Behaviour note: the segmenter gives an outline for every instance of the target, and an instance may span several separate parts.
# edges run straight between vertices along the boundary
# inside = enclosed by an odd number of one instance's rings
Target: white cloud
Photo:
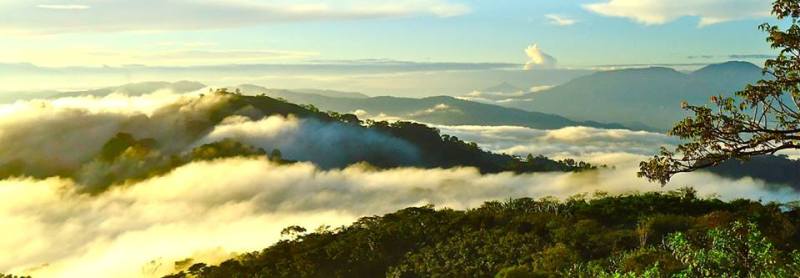
[[[408,142],[376,132],[340,123],[327,123],[312,119],[276,116],[265,117],[261,112],[253,108],[243,108],[216,125],[209,121],[213,109],[226,105],[228,98],[215,95],[196,96],[208,90],[203,89],[186,95],[182,95],[164,91],[133,97],[114,94],[104,97],[77,97],[48,100],[21,101],[6,105],[0,105],[0,142],[19,142],[12,147],[0,147],[0,165],[13,161],[21,160],[27,164],[31,172],[50,174],[62,171],[92,170],[81,167],[100,151],[102,145],[119,132],[129,133],[138,138],[152,138],[159,142],[159,151],[165,154],[175,154],[188,151],[197,146],[230,138],[270,151],[274,149],[280,149],[286,159],[310,161],[323,168],[342,167],[361,161],[391,161],[400,165],[414,165],[420,161],[420,151]],[[445,106],[435,106],[436,111],[449,108]],[[202,128],[200,133],[195,131],[198,127]]]
[[[678,144],[676,140],[664,134],[620,129],[602,129],[587,127],[569,127],[552,130],[543,130],[514,126],[446,126],[436,125],[443,133],[457,136],[462,139],[477,143],[484,148],[493,151],[515,155],[524,156],[529,153],[559,158],[578,158],[591,159],[599,154],[622,153],[644,156],[654,154],[660,146],[666,146]],[[600,164],[606,164],[611,163],[606,161]]]
[[[557,61],[554,57],[549,55],[541,50],[537,44],[532,44],[525,49],[525,52],[529,59],[529,61],[525,64],[524,69],[527,70],[546,68],[552,68],[556,67]]]
[[[87,0],[77,4],[48,4],[34,5],[25,0],[11,0],[0,4],[0,13],[4,14],[4,19],[0,24],[0,31],[7,33],[38,34],[86,32],[144,31],[214,29],[259,25],[277,22],[295,22],[391,18],[422,15],[426,16],[447,17],[462,15],[470,12],[470,7],[463,4],[453,3],[448,0],[404,0],[400,1],[378,0],[345,0],[341,1],[321,0],[290,1],[286,0],[269,1],[243,0],[226,1],[216,0],[177,0],[173,1],[147,0],[128,1],[124,0]],[[81,13],[54,13],[54,10],[81,10]]]
[[[588,10],[606,16],[628,18],[640,23],[649,25],[664,24],[682,17],[698,17],[700,26],[709,25],[729,21],[768,16],[771,8],[769,1],[757,0],[606,0],[606,2],[583,5]]]
[[[276,165],[263,158],[237,158],[187,164],[165,175],[116,187],[96,196],[78,194],[81,184],[62,178],[0,180],[0,228],[0,250],[15,250],[0,253],[0,271],[42,277],[158,277],[173,271],[174,262],[190,257],[209,263],[216,263],[233,253],[259,250],[277,241],[281,228],[297,224],[311,229],[323,224],[335,226],[347,224],[362,216],[384,214],[404,207],[430,204],[457,209],[473,208],[486,201],[522,197],[569,196],[598,190],[616,193],[662,189],[635,176],[637,162],[654,152],[658,146],[674,144],[674,139],[655,133],[575,127],[552,130],[540,130],[509,126],[436,126],[446,133],[477,143],[488,149],[516,154],[546,154],[558,157],[577,157],[591,162],[612,164],[617,168],[579,173],[544,173],[517,175],[510,173],[482,175],[474,168],[436,169],[399,168],[388,170],[376,170],[359,165],[337,170],[324,170],[309,163]],[[136,97],[79,98],[25,102],[0,107],[0,141],[16,143],[0,146],[0,162],[8,153],[21,152],[44,159],[91,156],[121,125],[147,136],[173,138],[184,129],[179,123],[196,121],[208,116],[204,112],[220,100],[207,96],[203,102],[168,94],[160,96],[155,94]],[[200,141],[234,137],[267,147],[285,137],[304,147],[310,142],[334,142],[331,147],[348,149],[341,142],[354,141],[356,146],[369,148],[371,135],[364,133],[341,137],[343,128],[311,124],[300,119],[273,117],[256,121],[233,116],[213,129]],[[667,189],[688,185],[695,186],[701,195],[719,194],[725,199],[744,197],[767,200],[786,201],[800,199],[798,192],[768,190],[763,182],[748,178],[736,180],[725,179],[706,172],[678,175]],[[317,149],[318,156],[336,155],[335,151]],[[448,109],[438,105],[431,109]],[[153,117],[149,125],[142,122]]]
[[[417,117],[435,114],[438,113],[462,113],[464,112],[456,108],[451,107],[448,105],[440,103],[430,108],[423,110],[411,113],[406,116],[411,117]]]
[[[158,277],[173,271],[173,262],[190,257],[209,263],[217,263],[228,254],[259,250],[277,241],[282,227],[298,225],[311,229],[323,224],[335,226],[347,224],[362,216],[379,215],[410,206],[429,204],[456,209],[473,208],[488,200],[504,200],[509,198],[554,196],[562,198],[581,193],[604,191],[614,194],[639,191],[662,190],[657,186],[635,177],[634,166],[583,173],[548,173],[517,175],[509,173],[482,175],[475,169],[467,168],[426,170],[405,168],[377,171],[356,166],[341,170],[322,171],[310,164],[279,166],[262,159],[229,159],[185,165],[164,176],[118,188],[98,196],[82,196],[74,192],[75,185],[72,181],[59,179],[35,180],[0,180],[0,225],[11,228],[0,230],[0,249],[16,251],[0,253],[0,270],[39,277]],[[766,190],[763,183],[750,179],[730,180],[704,173],[677,176],[674,184],[695,185],[702,196],[718,193],[725,199],[745,197],[784,201],[800,198],[796,192]],[[635,155],[616,155],[622,159],[633,160],[643,158]]]
[[[577,23],[577,20],[574,19],[566,16],[555,14],[548,14],[544,16],[549,20],[550,24],[561,26],[569,26],[573,25]]]
[[[272,116],[255,121],[241,116],[234,116],[227,119],[196,144],[196,145],[214,142],[229,138],[270,151],[274,149],[279,149],[285,158],[303,161],[312,161],[317,165],[325,168],[346,166],[354,162],[361,161],[389,160],[398,162],[402,165],[410,165],[420,160],[420,153],[415,147],[405,141],[400,140],[379,133],[358,128],[349,125],[334,123],[324,123],[311,119],[299,119],[294,117]]]

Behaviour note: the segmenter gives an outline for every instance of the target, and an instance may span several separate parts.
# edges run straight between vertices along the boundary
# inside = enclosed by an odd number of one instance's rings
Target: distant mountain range
[[[640,69],[629,69],[599,72],[579,77],[558,86],[537,88],[522,88],[510,83],[504,83],[457,98],[445,96],[418,98],[388,97],[371,97],[360,93],[310,89],[296,89],[292,90],[272,89],[254,85],[243,85],[237,86],[243,93],[255,95],[260,94],[282,98],[295,103],[314,105],[321,109],[345,113],[356,113],[363,117],[393,117],[444,125],[513,125],[535,128],[548,129],[579,125],[604,128],[622,128],[665,131],[688,114],[679,107],[682,101],[697,104],[707,104],[711,95],[730,94],[762,78],[762,71],[758,66],[745,62],[728,62],[708,66],[693,72],[681,72],[668,68],[656,67]],[[179,93],[195,91],[207,86],[198,82],[182,81],[173,83],[165,82],[145,82],[85,91],[67,92],[48,91],[0,97],[0,103],[16,99],[63,97],[86,95],[107,95],[115,91],[136,96],[164,88]]]
[[[394,118],[444,125],[511,125],[542,129],[553,129],[571,126],[584,126],[621,129],[628,127],[617,124],[609,124],[591,121],[576,121],[560,116],[470,101],[447,96],[420,98],[409,98],[382,96],[372,97],[359,93],[312,89],[270,89],[255,85],[240,85],[230,89],[239,89],[244,95],[263,95],[286,100],[293,103],[314,105],[321,110],[343,113],[354,113],[361,117]],[[142,82],[89,90],[65,92],[47,91],[14,95],[7,99],[0,99],[0,103],[35,98],[52,98],[86,96],[104,96],[114,93],[136,96],[162,90],[167,90],[177,93],[186,93],[200,90],[208,86],[201,83],[189,81],[177,82]]]
[[[762,78],[762,69],[755,65],[745,62],[728,62],[708,66],[690,73],[679,72],[673,69],[657,67],[640,69],[629,69],[599,72],[586,76],[577,78],[564,84],[537,92],[517,95],[507,93],[506,101],[496,101],[499,105],[546,113],[551,113],[577,120],[586,120],[621,123],[633,127],[652,127],[658,130],[667,130],[676,122],[688,115],[679,107],[682,100],[694,104],[708,103],[711,96],[722,94],[729,95]],[[464,98],[470,99],[470,94]]]
[[[167,90],[176,93],[186,93],[196,91],[204,88],[208,86],[198,82],[186,81],[179,81],[177,82],[148,82],[134,83],[118,86],[82,91],[77,91],[56,93],[50,96],[54,98],[67,97],[75,97],[88,95],[99,96],[105,96],[113,93],[117,93],[132,96],[138,96],[162,90]]]
[[[511,125],[542,129],[552,129],[578,125],[603,128],[627,128],[618,124],[609,124],[591,121],[574,121],[564,117],[545,113],[534,112],[488,104],[469,101],[447,96],[442,96],[422,98],[407,98],[383,96],[379,97],[346,97],[352,94],[343,95],[332,91],[327,91],[327,95],[321,95],[308,91],[304,92],[300,91],[276,89],[270,89],[254,85],[241,85],[236,87],[246,94],[261,94],[272,97],[281,98],[294,103],[314,105],[320,109],[344,113],[353,113],[372,116],[394,117],[436,124],[449,125]]]
[[[119,86],[107,87],[97,89],[65,92],[57,91],[42,91],[11,94],[0,94],[0,103],[7,103],[19,100],[41,99],[86,96],[106,96],[114,93],[118,93],[133,96],[137,96],[154,92],[161,90],[168,90],[177,93],[186,93],[202,89],[207,86],[199,82],[185,81],[179,81],[177,82],[150,82],[132,83]]]

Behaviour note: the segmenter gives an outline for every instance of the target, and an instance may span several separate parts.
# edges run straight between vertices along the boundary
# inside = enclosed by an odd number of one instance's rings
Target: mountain
[[[350,98],[339,98],[279,89],[270,89],[254,85],[241,85],[237,87],[244,93],[256,95],[261,94],[272,97],[284,99],[294,103],[311,104],[323,110],[328,110],[343,113],[356,113],[360,115],[394,117],[435,124],[450,125],[512,125],[543,129],[552,129],[579,125],[603,128],[626,128],[617,124],[606,124],[592,121],[578,122],[560,116],[505,107],[469,101],[447,96],[442,96],[422,98],[407,98],[386,96],[354,99]]]
[[[520,91],[524,91],[523,89],[511,84],[507,82],[503,82],[503,83],[487,88],[486,88],[482,90],[483,92],[496,93],[515,93]]]
[[[765,155],[763,156],[757,156],[745,161],[733,159],[724,162],[719,165],[706,169],[706,171],[725,177],[735,179],[739,179],[749,177],[765,181],[768,187],[778,189],[782,186],[788,186],[796,190],[800,190],[800,171],[796,171],[800,168],[800,160],[792,159],[785,155]]]
[[[437,129],[420,123],[379,121],[364,123],[352,114],[325,113],[311,107],[299,105],[266,96],[248,96],[222,89],[164,106],[146,117],[135,113],[121,124],[108,123],[110,132],[100,135],[77,127],[73,131],[103,142],[97,150],[89,151],[68,164],[47,164],[35,156],[0,153],[0,180],[12,177],[27,177],[46,178],[56,176],[74,179],[83,185],[81,192],[96,194],[124,181],[142,180],[164,174],[191,162],[233,157],[263,157],[269,153],[269,159],[280,163],[310,162],[323,169],[342,168],[363,162],[380,169],[402,167],[435,168],[473,167],[483,173],[513,172],[518,173],[586,171],[596,169],[593,165],[572,160],[556,161],[543,156],[523,158],[483,150],[476,144],[463,141],[456,137],[443,134]],[[284,133],[278,128],[270,131],[270,135],[256,139],[243,133],[217,138],[212,134],[219,128],[237,121],[253,123],[257,121],[274,121],[275,126],[286,125],[292,132]],[[157,132],[159,128],[169,131]]]
[[[520,101],[508,101],[501,105],[533,111],[555,114],[573,119],[623,123],[629,126],[639,124],[649,126],[659,130],[668,130],[675,122],[687,116],[680,107],[682,100],[694,104],[708,103],[710,96],[722,94],[731,94],[762,78],[762,70],[755,65],[745,62],[729,62],[721,64],[710,65],[691,73],[684,73],[668,68],[656,67],[640,69],[628,69],[600,72],[577,78],[564,84],[542,91],[517,97]]]
[[[169,90],[176,93],[186,93],[199,90],[207,86],[199,82],[187,81],[179,81],[174,83],[168,82],[148,82],[132,83],[119,86],[109,87],[97,89],[82,91],[63,92],[52,95],[53,98],[68,97],[73,97],[89,95],[96,96],[105,96],[114,93],[118,93],[133,96],[137,96],[154,92],[160,90]]]
[[[24,100],[41,99],[51,98],[54,94],[55,95],[60,93],[56,91],[35,91],[33,92],[28,92],[6,93],[0,94],[0,104],[8,103],[12,103],[16,101]]]
[[[707,66],[690,74],[690,77],[695,80],[700,80],[711,83],[727,92],[732,92],[742,89],[742,81],[754,81],[760,79],[762,76],[762,69],[752,63],[733,61],[720,64],[715,64]]]
[[[341,113],[357,113],[362,117],[367,116],[383,118],[397,118],[444,125],[512,125],[543,129],[552,129],[578,125],[602,128],[626,128],[626,126],[615,124],[607,124],[595,121],[574,121],[565,117],[544,113],[528,111],[472,101],[446,96],[419,98],[408,98],[384,96],[372,97],[359,93],[328,90],[306,89],[291,90],[277,89],[269,89],[261,86],[245,84],[235,87],[248,95],[264,95],[300,104],[311,104],[323,110]],[[208,87],[201,83],[189,81],[177,82],[143,82],[83,91],[61,92],[40,92],[28,95],[40,98],[74,97],[87,95],[104,96],[114,93],[119,93],[136,96],[162,90],[169,90],[176,93],[186,93],[195,91]]]
[[[324,96],[328,97],[343,98],[348,98],[359,99],[368,98],[370,97],[362,93],[354,92],[346,92],[331,90],[309,89],[294,89],[293,91],[306,94],[311,94]]]
[[[138,96],[162,90],[169,90],[176,93],[186,93],[199,90],[207,86],[199,82],[187,81],[179,81],[177,82],[147,82],[131,83],[119,86],[107,87],[96,89],[77,91],[56,91],[52,90],[25,92],[7,93],[0,94],[0,104],[5,103],[11,103],[15,101],[22,100],[43,99],[69,97],[88,96],[106,96],[114,93],[118,93],[133,96]]]

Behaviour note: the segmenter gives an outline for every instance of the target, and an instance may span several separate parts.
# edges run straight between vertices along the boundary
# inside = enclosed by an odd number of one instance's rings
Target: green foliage
[[[687,267],[676,276],[680,277],[784,277],[800,275],[800,272],[790,274],[780,261],[779,251],[775,249],[772,243],[762,235],[756,224],[736,221],[728,227],[709,230],[706,236],[701,242],[704,247],[695,246],[683,233],[677,233],[667,238],[667,248],[673,252],[674,256]]]
[[[220,141],[202,145],[195,148],[184,154],[170,155],[163,154],[156,148],[157,142],[152,139],[145,139],[137,140],[131,134],[121,133],[108,141],[94,160],[86,164],[74,174],[74,178],[81,183],[83,192],[95,194],[102,192],[110,186],[121,183],[136,181],[164,174],[178,167],[194,161],[202,161],[235,157],[266,157],[266,152],[262,149],[247,145],[231,139],[224,139]],[[280,159],[274,161],[285,162]]]
[[[31,276],[19,276],[10,274],[6,274],[0,273],[0,278],[31,278]]]
[[[715,199],[699,199],[690,188],[674,192],[613,196],[598,194],[594,197],[578,196],[562,201],[548,198],[537,200],[527,198],[487,203],[478,208],[466,211],[436,210],[431,207],[410,208],[382,216],[365,217],[346,227],[320,229],[309,234],[304,227],[294,226],[286,228],[283,233],[286,239],[261,251],[239,256],[217,266],[197,264],[191,272],[177,273],[174,277],[493,277],[696,277],[697,271],[713,271],[721,277],[761,277],[768,274],[795,276],[800,266],[800,252],[792,252],[800,242],[800,235],[796,228],[800,223],[798,211],[782,209],[776,205],[743,200],[725,202]],[[639,230],[647,230],[647,240],[639,241]]]
[[[409,254],[396,266],[390,268],[387,277],[465,277],[469,276],[488,277],[493,275],[505,267],[527,262],[531,260],[530,256],[546,244],[536,235],[524,233],[510,233],[499,229],[495,230],[480,230],[454,236],[445,241],[421,248],[419,251]]]
[[[204,160],[212,160],[221,158],[238,157],[266,156],[266,151],[260,148],[256,148],[252,146],[244,144],[229,138],[227,138],[217,142],[211,143],[200,146],[193,149],[188,156],[187,160],[191,161]],[[277,153],[280,154],[280,150],[273,150],[273,153]]]
[[[144,156],[156,147],[156,141],[150,138],[138,140],[134,138],[134,136],[128,133],[121,132],[107,141],[103,146],[97,158],[106,162],[111,162],[115,160],[126,152],[129,152],[129,155],[133,154],[140,156]]]
[[[759,27],[769,33],[767,40],[771,47],[779,51],[778,57],[765,61],[764,73],[769,75],[756,83],[747,86],[733,97],[723,95],[712,97],[710,106],[697,106],[684,103],[684,108],[695,115],[685,119],[673,126],[669,133],[686,141],[674,150],[661,149],[660,154],[647,161],[641,162],[639,176],[665,184],[673,175],[714,166],[731,159],[749,159],[755,156],[773,154],[782,150],[800,148],[800,67],[800,60],[797,55],[800,51],[800,26],[797,21],[800,17],[800,5],[797,0],[778,0],[773,2],[773,14],[779,19],[789,18],[788,27],[783,29],[776,25],[764,24]]]

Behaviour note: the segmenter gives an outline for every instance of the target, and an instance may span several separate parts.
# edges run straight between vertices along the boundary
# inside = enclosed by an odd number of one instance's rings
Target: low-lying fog
[[[49,277],[134,277],[163,275],[174,271],[174,262],[188,258],[215,264],[235,253],[259,250],[280,239],[280,229],[290,225],[300,225],[312,230],[321,225],[343,226],[363,216],[383,214],[407,207],[429,204],[457,209],[474,208],[486,201],[522,197],[568,197],[575,194],[602,191],[613,193],[674,189],[691,185],[703,196],[719,196],[724,199],[747,198],[781,202],[800,199],[800,194],[790,190],[768,190],[763,182],[749,178],[731,181],[706,172],[680,175],[664,188],[636,177],[638,162],[655,152],[659,146],[675,144],[675,140],[657,133],[572,127],[555,130],[537,130],[519,127],[495,126],[436,126],[444,132],[475,143],[489,150],[520,155],[540,154],[557,158],[569,157],[611,166],[602,170],[579,173],[543,173],[519,175],[508,173],[482,175],[474,168],[377,170],[361,165],[335,170],[323,170],[311,163],[277,165],[264,158],[236,158],[190,163],[162,176],[114,187],[98,196],[78,193],[81,183],[65,178],[9,178],[0,182],[0,250],[13,250],[0,253],[0,272]],[[355,140],[370,145],[371,151],[389,151],[414,158],[404,147],[373,134],[354,134],[355,129],[292,118],[270,117],[254,120],[240,118],[227,120],[199,139],[191,141],[172,125],[181,119],[194,117],[215,101],[212,97],[199,103],[194,95],[180,96],[164,91],[138,97],[113,95],[101,98],[87,97],[21,102],[0,107],[0,164],[23,156],[33,161],[49,161],[65,167],[95,154],[105,141],[121,130],[132,132],[138,137],[177,138],[170,147],[178,151],[197,144],[225,137],[236,137],[256,146],[283,147],[286,158],[326,162],[349,153],[341,144]],[[293,141],[313,148],[290,148]],[[163,117],[163,121],[139,121],[143,118]]]

